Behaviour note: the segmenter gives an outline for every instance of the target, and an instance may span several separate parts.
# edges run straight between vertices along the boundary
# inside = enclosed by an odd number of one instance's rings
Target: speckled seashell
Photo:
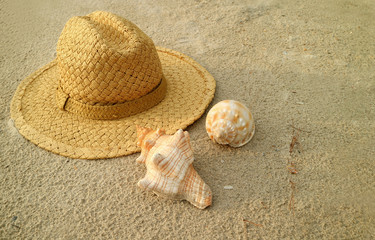
[[[180,129],[173,135],[166,135],[164,131],[158,129],[157,131],[147,128],[137,127],[138,140],[138,144],[141,148],[141,155],[135,160],[139,163],[145,163],[147,170],[145,177],[138,182],[138,186],[143,189],[155,192],[158,195],[175,200],[181,200],[185,199],[198,208],[203,209],[212,204],[212,193],[208,185],[203,181],[194,168],[192,164],[194,160],[193,153],[188,132]]]
[[[225,100],[218,103],[212,107],[208,113],[206,120],[206,130],[210,138],[215,142],[221,144],[227,144],[233,147],[239,147],[244,145],[249,142],[252,138],[254,134],[255,130],[255,126],[253,117],[248,108],[241,103],[237,101],[233,100]]]

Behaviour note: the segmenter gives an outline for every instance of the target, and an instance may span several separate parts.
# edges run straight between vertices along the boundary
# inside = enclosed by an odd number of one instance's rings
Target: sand
[[[375,234],[375,103],[375,2],[371,0],[322,0],[300,1],[296,0],[210,1],[177,1],[171,0],[149,1],[38,1],[0,1],[0,75],[1,79],[0,96],[0,158],[0,239],[260,239],[375,239]],[[132,20],[159,45],[185,53],[203,65],[217,80],[217,92],[211,105],[225,99],[235,99],[249,106],[256,120],[256,134],[250,143],[237,149],[216,145],[208,139],[204,126],[206,114],[187,129],[191,135],[195,158],[194,166],[213,191],[213,205],[201,211],[185,201],[173,201],[161,199],[138,188],[135,184],[145,175],[145,167],[134,163],[138,154],[113,159],[93,161],[70,159],[43,150],[23,138],[14,127],[10,118],[9,107],[11,99],[18,85],[25,77],[54,59],[57,40],[67,20],[72,16],[85,15],[96,10],[110,11]],[[294,136],[297,141],[290,155],[290,147]],[[233,186],[232,190],[223,187]]]

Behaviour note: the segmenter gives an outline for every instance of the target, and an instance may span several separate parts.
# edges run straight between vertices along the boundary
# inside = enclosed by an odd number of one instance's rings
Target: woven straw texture
[[[202,115],[214,96],[215,88],[215,80],[205,69],[189,57],[172,50],[154,46],[151,40],[133,24],[124,19],[112,14],[103,12],[96,12],[87,16],[96,21],[104,23],[104,30],[89,25],[82,30],[85,38],[74,37],[67,40],[67,36],[80,32],[80,29],[68,30],[77,26],[77,21],[87,25],[85,17],[71,19],[72,24],[67,23],[59,40],[57,50],[57,58],[22,81],[18,87],[11,103],[11,116],[20,133],[32,142],[45,149],[61,155],[73,158],[94,159],[117,157],[141,151],[137,146],[136,125],[152,128],[163,128],[170,135],[180,128],[184,129]],[[144,109],[136,105],[127,111],[138,111],[126,117],[111,113],[107,116],[89,116],[93,109],[100,108],[100,112],[105,108],[111,108],[131,101],[145,102]],[[124,38],[118,34],[125,25],[127,30]],[[125,47],[121,46],[121,41],[131,42]],[[85,46],[74,50],[71,48],[78,45]],[[160,97],[148,97],[153,94]]]

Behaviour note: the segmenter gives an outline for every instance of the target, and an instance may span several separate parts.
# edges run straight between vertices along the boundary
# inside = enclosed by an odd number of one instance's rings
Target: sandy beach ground
[[[375,239],[375,0],[315,0],[179,1],[170,0],[150,1],[5,1],[0,2],[0,159],[0,239],[334,239]],[[213,191],[213,206],[201,211],[185,201],[173,201],[161,199],[138,188],[136,184],[145,174],[145,167],[134,162],[139,154],[112,159],[94,161],[70,159],[43,150],[21,136],[10,119],[10,102],[19,83],[30,74],[54,59],[57,40],[69,17],[85,15],[96,10],[110,11],[131,20],[153,39],[156,45],[177,50],[193,58],[208,70],[218,82],[215,97],[210,107],[224,99],[236,99],[250,107],[256,121],[256,134],[250,143],[237,149],[217,145],[210,141],[205,131],[205,115],[187,129],[190,133],[195,155],[194,167]],[[297,141],[290,155],[290,147],[294,136]],[[233,186],[231,190],[223,188],[228,185]]]

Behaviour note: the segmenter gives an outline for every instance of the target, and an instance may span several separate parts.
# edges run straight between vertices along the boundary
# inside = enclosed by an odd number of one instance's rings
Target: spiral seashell
[[[252,138],[254,134],[255,130],[255,126],[253,117],[248,108],[241,103],[237,101],[233,100],[225,100],[218,103],[212,107],[208,113],[206,120],[206,130],[210,138],[215,142],[223,145],[227,144],[233,147],[239,147],[244,145],[249,142]]]
[[[209,186],[203,181],[194,168],[192,164],[194,160],[189,133],[180,129],[173,135],[166,135],[165,132],[159,129],[155,131],[149,128],[142,128],[137,126],[138,144],[142,149],[141,154],[136,160],[139,163],[145,163],[147,170],[145,177],[138,182],[138,186],[143,189],[155,192],[158,195],[174,200],[181,200],[185,199],[198,208],[203,209],[212,204],[212,193]]]

